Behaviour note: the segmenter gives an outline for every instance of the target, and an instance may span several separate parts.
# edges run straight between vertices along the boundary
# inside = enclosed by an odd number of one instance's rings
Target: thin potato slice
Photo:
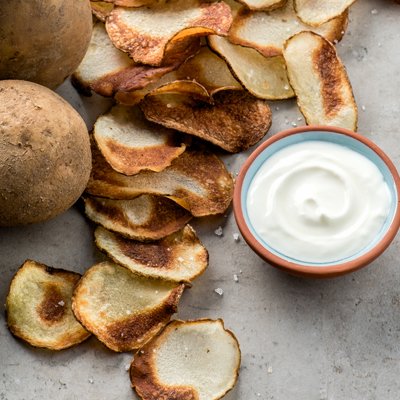
[[[161,172],[143,171],[134,176],[126,176],[113,170],[96,147],[92,147],[93,166],[86,192],[95,196],[129,200],[146,193],[167,196],[190,211],[193,216],[197,217],[222,213],[228,208],[233,196],[233,180],[220,159],[210,151],[204,148],[197,148],[193,146],[188,149],[179,157],[173,161],[171,165]]]
[[[229,39],[232,43],[254,48],[262,54],[267,57],[282,55],[284,43],[291,36],[301,31],[307,30],[311,30],[323,36],[331,42],[337,42],[342,38],[347,27],[348,18],[348,14],[347,10],[340,16],[318,27],[313,28],[303,23],[297,16],[293,7],[293,0],[288,0],[285,6],[269,13],[263,12],[252,11],[244,7],[237,11],[229,35]]]
[[[105,345],[112,350],[119,352],[130,351],[139,347],[159,331],[169,320],[172,315],[177,312],[177,304],[186,285],[143,277],[134,274],[126,268],[107,261],[90,267],[78,283],[74,292],[72,307],[76,318]]]
[[[334,45],[322,37],[312,32],[302,32],[289,39],[285,46],[284,55],[287,66],[289,79],[296,94],[299,107],[306,120],[307,124],[314,125],[328,125],[341,127],[356,131],[357,127],[357,108],[345,67],[338,56]]]
[[[133,105],[137,103],[149,94],[164,94],[162,93],[187,95],[201,100],[211,102],[214,94],[222,90],[227,90],[242,89],[240,83],[235,79],[224,61],[210,50],[207,46],[203,46],[198,54],[188,59],[176,70],[163,76],[158,82],[151,84],[140,90],[129,93],[116,93],[115,99],[121,103]],[[210,37],[220,37],[216,35],[210,35]]]
[[[136,353],[130,367],[130,377],[132,385],[143,400],[164,399],[174,400],[183,399],[215,400],[219,399],[232,389],[237,381],[241,358],[239,344],[233,333],[225,329],[222,320],[201,319],[192,321],[173,320],[156,336]]]
[[[157,2],[160,0],[104,0],[100,2],[106,2],[114,4],[119,6],[132,7],[140,7],[152,4]],[[93,0],[91,1],[97,2],[97,0]]]
[[[242,90],[219,91],[214,96],[214,104],[210,104],[184,96],[176,95],[151,95],[141,101],[140,106],[147,119],[171,128],[194,135],[210,142],[230,152],[239,152],[253,145],[263,138],[269,130],[272,121],[270,107],[263,101]]]
[[[33,346],[55,350],[62,350],[83,342],[91,336],[74,317],[71,307],[73,290],[81,275],[74,272],[50,267],[28,259],[21,267],[12,280],[6,302],[7,325],[14,335],[26,341]]]
[[[158,240],[183,228],[187,222],[191,220],[192,216],[189,211],[180,206],[174,201],[164,197],[144,194],[131,200],[116,200],[101,198],[94,196],[83,195],[85,207],[85,212],[89,219],[109,230],[119,233],[125,237],[141,241]]]
[[[186,147],[185,141],[181,134],[177,132],[155,124],[147,120],[138,106],[133,107],[118,105],[111,108],[109,112],[99,117],[94,124],[93,135],[100,150],[112,168],[118,172],[128,175],[133,175],[138,173],[142,170],[161,171],[171,164],[171,161],[176,158],[185,151]]]
[[[357,0],[341,0],[337,1],[327,0],[294,0],[294,8],[296,12],[298,17],[306,24],[313,26],[319,26],[337,17],[342,14],[345,10],[353,4]]]
[[[78,68],[72,76],[72,81],[77,88],[86,95],[90,95],[92,89],[97,94],[108,97],[112,96],[116,91],[127,92],[140,89],[152,82],[156,82],[164,75],[178,68],[186,59],[199,51],[200,47],[200,38],[188,38],[179,42],[172,43],[167,47],[165,59],[160,67],[154,67],[136,63],[125,53],[115,48],[110,39],[102,22],[94,24],[91,42],[88,50],[83,60]]]
[[[166,45],[172,41],[177,41],[190,36],[199,36],[211,34],[227,35],[232,21],[232,14],[229,6],[223,2],[210,2],[206,0],[162,0],[157,3],[148,7],[136,9],[120,7],[115,7],[108,17],[106,24],[107,31],[112,41],[117,48],[128,53],[133,60],[137,62],[156,66],[161,64],[164,57]]]
[[[202,274],[208,266],[208,252],[197,236],[195,232],[191,226],[186,225],[183,229],[164,238],[153,242],[145,243],[124,238],[121,235],[115,234],[99,226],[95,229],[95,242],[98,248],[105,253],[115,262],[129,269],[134,273],[148,277],[180,282],[190,282]]]
[[[239,0],[239,1],[250,9],[255,10],[272,11],[283,6],[286,2],[288,0]]]
[[[208,39],[210,47],[221,56],[225,60],[232,70],[233,74],[250,93],[259,98],[267,100],[278,100],[292,98],[294,94],[287,77],[285,62],[282,56],[265,57],[254,49],[233,44],[226,38],[215,35],[210,35]]]
[[[112,10],[114,8],[114,4],[103,1],[90,1],[91,8],[92,10],[92,14],[97,18],[104,23],[105,22],[108,15]]]

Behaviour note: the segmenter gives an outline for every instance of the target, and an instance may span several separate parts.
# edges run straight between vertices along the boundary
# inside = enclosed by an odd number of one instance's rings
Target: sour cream
[[[298,261],[316,263],[327,263],[337,261],[352,256],[367,247],[380,232],[388,215],[392,199],[389,189],[382,174],[376,165],[366,157],[344,146],[324,141],[307,141],[288,146],[276,152],[263,163],[252,180],[248,192],[246,205],[250,222],[254,230],[263,241],[275,251]]]

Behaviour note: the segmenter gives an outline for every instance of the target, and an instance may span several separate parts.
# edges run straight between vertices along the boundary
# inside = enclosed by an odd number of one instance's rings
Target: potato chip
[[[213,51],[217,52],[229,65],[234,75],[250,93],[259,98],[267,100],[277,100],[286,99],[294,97],[294,93],[287,78],[286,67],[283,56],[265,57],[254,49],[233,44],[226,38],[211,34],[208,38],[209,44]]]
[[[288,0],[240,0],[240,4],[241,3],[248,7],[249,9],[254,10],[272,11],[283,6],[286,2]]]
[[[108,15],[112,10],[114,8],[114,4],[103,1],[90,1],[91,8],[92,10],[92,14],[97,18],[104,23],[105,22]]]
[[[85,207],[85,212],[89,219],[109,230],[119,233],[125,237],[141,241],[158,240],[183,228],[187,222],[191,220],[192,216],[189,211],[180,206],[174,201],[164,197],[144,194],[131,200],[116,200],[101,198],[94,196],[83,195]]]
[[[210,104],[180,95],[150,95],[140,102],[140,106],[147,119],[171,128],[194,135],[210,142],[230,152],[239,152],[253,145],[263,138],[269,130],[272,120],[270,108],[266,103],[243,90],[228,90],[219,92],[214,95],[214,104]]]
[[[226,90],[242,89],[240,83],[235,79],[224,61],[210,50],[207,46],[203,46],[199,52],[194,56],[187,59],[177,70],[163,76],[158,82],[147,85],[144,89],[129,93],[117,93],[114,98],[121,103],[126,104],[136,104],[148,94],[164,94],[162,93],[187,95],[204,101],[213,102],[212,96],[219,91]],[[210,35],[210,37],[220,37],[216,35]]]
[[[161,172],[143,171],[133,176],[128,176],[115,172],[101,154],[97,148],[92,148],[93,166],[86,192],[95,196],[129,200],[145,193],[162,195],[167,196],[190,211],[193,216],[197,217],[222,213],[228,208],[233,196],[233,180],[220,159],[210,151],[202,147],[192,146],[179,157],[173,161],[171,165]]]
[[[100,150],[112,168],[118,172],[128,175],[133,175],[138,173],[142,170],[160,171],[164,169],[186,149],[186,143],[190,143],[190,141],[174,130],[164,128],[147,120],[138,106],[133,107],[118,105],[113,107],[105,114],[99,117],[94,124],[93,135]]]
[[[95,265],[88,269],[78,283],[74,292],[72,307],[76,318],[105,345],[112,350],[119,352],[130,351],[139,347],[159,331],[169,320],[172,315],[177,312],[177,304],[186,285],[148,278],[136,275],[124,267],[107,261]]]
[[[202,274],[208,266],[208,252],[197,236],[192,226],[186,225],[183,229],[164,238],[153,242],[143,243],[138,241],[127,239],[117,234],[111,232],[99,226],[95,229],[95,242],[99,249],[104,252],[115,262],[129,269],[134,273],[148,277],[180,282],[190,282]]]
[[[192,321],[173,320],[161,332],[142,347],[135,355],[130,368],[130,377],[132,385],[143,400],[164,399],[173,400],[184,399],[215,400],[219,399],[232,389],[237,381],[241,358],[239,344],[233,333],[225,329],[222,320],[200,319]]]
[[[168,45],[165,58],[161,66],[157,67],[134,63],[127,54],[117,49],[112,43],[108,35],[102,22],[94,24],[91,42],[88,50],[83,60],[78,68],[72,76],[72,82],[80,91],[89,96],[92,90],[98,94],[107,97],[112,96],[116,91],[127,92],[143,88],[151,82],[155,82],[167,73],[172,71],[179,67],[187,58],[199,51],[200,47],[200,38],[188,38],[178,42]]]
[[[210,2],[206,0],[160,0],[159,2],[149,6],[136,9],[120,7],[115,7],[107,19],[106,26],[107,31],[112,41],[117,48],[128,53],[133,60],[137,62],[156,66],[161,64],[164,57],[165,49],[168,43],[177,41],[190,36],[198,36],[212,34],[227,35],[232,21],[232,14],[229,6],[223,2]]]
[[[6,302],[7,325],[14,335],[26,341],[33,346],[55,350],[62,350],[83,342],[91,336],[74,317],[71,307],[73,290],[81,276],[77,273],[44,265],[28,259],[21,267],[12,280]]]
[[[342,0],[338,1],[324,0],[294,0],[294,8],[296,12],[298,17],[306,24],[313,26],[319,26],[337,17],[343,13],[347,8],[353,4],[357,0]]]
[[[331,42],[337,42],[341,40],[347,27],[348,18],[348,14],[347,10],[340,16],[318,27],[313,28],[303,23],[297,16],[293,7],[293,0],[288,0],[286,5],[270,13],[253,11],[243,7],[237,11],[229,35],[229,39],[232,43],[254,48],[262,54],[267,57],[282,55],[284,43],[291,36],[301,31],[307,30],[311,30],[323,36]]]
[[[344,65],[338,56],[334,45],[321,36],[311,32],[301,32],[288,40],[285,46],[284,55],[286,61],[289,79],[296,94],[299,107],[306,120],[307,124],[314,125],[328,125],[341,127],[356,131],[357,127],[357,108],[350,83]]]

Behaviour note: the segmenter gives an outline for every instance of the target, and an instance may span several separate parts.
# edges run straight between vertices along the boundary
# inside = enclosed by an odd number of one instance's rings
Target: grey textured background
[[[226,395],[225,400],[275,399],[280,400],[347,400],[400,399],[400,393],[400,289],[400,244],[398,236],[384,254],[369,266],[352,274],[331,280],[319,281],[298,278],[279,272],[259,259],[241,238],[236,242],[232,236],[238,232],[231,207],[225,215],[193,221],[193,225],[210,254],[210,267],[182,297],[176,318],[187,319],[206,317],[223,319],[226,327],[234,332],[241,344],[242,362],[238,384]],[[19,228],[0,228],[0,399],[16,400],[59,399],[88,399],[125,400],[137,398],[131,389],[126,368],[134,354],[116,354],[107,349],[94,338],[75,348],[60,352],[35,349],[11,336],[5,325],[3,306],[11,279],[24,261],[29,258],[55,267],[69,269],[82,273],[89,267],[105,258],[95,247],[93,241],[93,225],[84,218],[79,207],[75,206],[55,219],[35,226]],[[400,170],[400,142],[399,138],[400,114],[400,7],[389,0],[358,0],[350,9],[349,27],[343,40],[337,47],[339,54],[347,68],[359,110],[359,132],[379,145]],[[82,98],[67,82],[57,91],[75,107],[91,128],[95,119],[109,107],[108,101],[98,97]],[[270,103],[273,114],[273,123],[267,137],[287,128],[305,124],[295,100]],[[237,155],[220,154],[228,169],[236,174],[252,149]],[[221,226],[223,230],[222,237],[213,232]],[[214,290],[219,287],[225,291],[221,297]],[[233,277],[235,273],[240,279],[236,282]]]

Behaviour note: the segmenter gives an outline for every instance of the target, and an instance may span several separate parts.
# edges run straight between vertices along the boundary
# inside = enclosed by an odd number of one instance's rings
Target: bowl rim
[[[233,209],[238,227],[243,237],[252,250],[265,261],[277,269],[295,276],[319,279],[333,278],[353,272],[369,264],[382,254],[394,239],[400,226],[400,177],[393,163],[387,155],[373,142],[360,134],[347,129],[338,127],[321,125],[311,125],[288,129],[273,135],[260,145],[247,159],[241,168],[236,180],[233,198]],[[242,207],[242,187],[248,170],[257,157],[268,147],[274,143],[284,138],[301,133],[313,132],[316,131],[322,131],[331,132],[351,137],[364,144],[377,154],[377,155],[387,166],[393,178],[393,182],[397,192],[397,207],[391,225],[380,241],[371,249],[357,258],[343,263],[334,264],[327,266],[315,266],[298,264],[281,258],[268,250],[255,238],[248,227],[243,214]]]

